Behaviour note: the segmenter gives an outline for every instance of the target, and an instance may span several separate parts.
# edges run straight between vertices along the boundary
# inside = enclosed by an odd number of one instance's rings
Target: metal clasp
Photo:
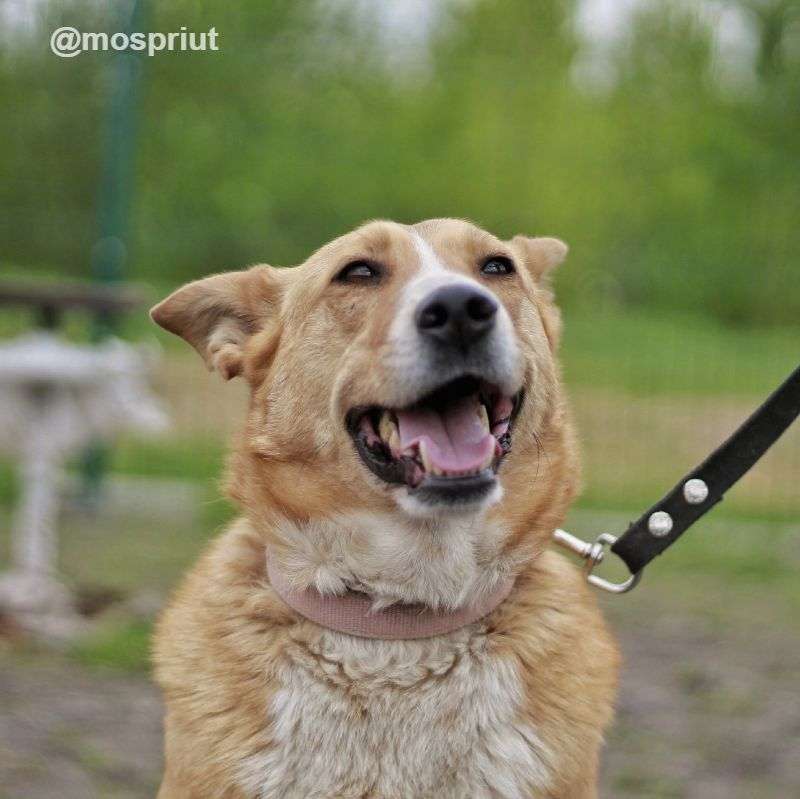
[[[585,571],[587,581],[594,586],[611,593],[619,594],[627,592],[633,589],[641,579],[642,571],[632,574],[628,579],[621,583],[615,583],[593,574],[593,570],[604,560],[606,547],[612,547],[618,538],[610,534],[603,533],[593,542],[587,542],[562,529],[556,529],[553,535],[554,541],[564,548],[576,554],[585,561]]]

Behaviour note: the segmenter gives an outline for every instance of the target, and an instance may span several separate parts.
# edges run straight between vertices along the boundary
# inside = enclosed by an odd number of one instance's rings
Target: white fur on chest
[[[496,799],[527,799],[543,795],[548,783],[547,754],[531,725],[520,720],[522,686],[514,662],[487,652],[486,637],[471,628],[437,640],[396,642],[368,641],[326,631],[315,644],[289,643],[278,676],[278,689],[267,710],[273,747],[241,764],[241,784],[254,799]]]

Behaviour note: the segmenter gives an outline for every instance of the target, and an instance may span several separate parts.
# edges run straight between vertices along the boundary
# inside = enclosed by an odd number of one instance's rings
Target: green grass
[[[145,672],[149,669],[150,649],[150,642],[152,631],[152,624],[141,621],[135,621],[120,626],[106,627],[73,645],[67,654],[75,660],[88,667],[112,669],[129,672]]]
[[[733,614],[744,620],[757,623],[762,612],[766,618],[797,628],[800,615],[800,582],[797,577],[800,561],[798,546],[800,530],[797,523],[753,522],[722,518],[712,512],[685,533],[677,543],[648,565],[642,583],[635,593],[617,600],[626,604],[631,597],[634,603],[644,594],[656,593],[678,608],[685,606],[712,618]],[[634,516],[575,507],[564,524],[568,530],[588,540],[593,540],[601,531],[621,535]],[[608,579],[619,580],[627,576],[623,565],[613,556],[599,569]]]
[[[155,478],[166,478],[196,480],[215,488],[224,468],[226,443],[215,437],[193,438],[165,438],[157,440],[128,438],[120,440],[112,447],[109,468],[111,472],[124,475],[137,475]],[[16,477],[12,460],[0,458],[0,505],[10,504],[16,495]],[[77,474],[79,469],[78,459],[74,459],[68,466],[69,470]]]
[[[585,488],[575,503],[576,508],[588,511],[611,512],[627,512],[631,522],[664,496],[687,469],[675,468],[673,477],[659,481],[646,474],[631,469],[627,473],[629,478],[624,487],[603,485],[587,480]],[[730,521],[756,523],[763,521],[780,524],[797,523],[800,512],[800,496],[777,501],[755,499],[733,488],[725,500],[712,510],[713,517]],[[619,464],[611,464],[609,468],[620,469]]]
[[[216,530],[225,524],[235,513],[234,505],[225,497],[222,481],[228,444],[216,436],[174,439],[150,440],[125,439],[121,441],[113,454],[111,467],[116,474],[195,481],[202,487],[204,498],[199,510],[201,527],[206,530]]]
[[[16,495],[16,476],[14,472],[12,462],[7,460],[0,460],[0,507],[9,507],[12,503]]]
[[[561,357],[568,385],[626,391],[639,395],[668,395],[672,394],[760,396],[772,391],[800,362],[800,327],[782,328],[729,328],[709,318],[693,315],[664,315],[656,311],[592,312],[584,307],[564,312],[565,330]]]
[[[222,474],[228,444],[211,434],[205,437],[150,439],[146,440],[128,438],[120,441],[113,451],[111,469],[116,472],[122,474],[197,480],[207,483],[216,483]]]

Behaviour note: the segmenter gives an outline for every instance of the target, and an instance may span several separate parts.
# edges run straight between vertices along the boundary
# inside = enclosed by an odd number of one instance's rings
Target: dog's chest
[[[484,636],[461,631],[446,639],[418,642],[373,642],[326,632],[317,643],[290,643],[278,671],[276,690],[268,705],[271,748],[242,764],[240,779],[249,795],[263,799],[522,799],[542,795],[548,784],[545,751],[532,725],[521,717],[522,686],[514,662],[490,653]]]

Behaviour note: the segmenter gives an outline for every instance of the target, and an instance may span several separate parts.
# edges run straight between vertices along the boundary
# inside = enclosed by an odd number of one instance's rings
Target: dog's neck
[[[454,610],[482,599],[496,590],[500,582],[515,574],[530,554],[521,551],[505,552],[507,533],[502,525],[483,516],[455,516],[429,520],[406,518],[396,514],[362,513],[299,523],[285,518],[273,519],[269,526],[270,551],[285,579],[296,589],[314,588],[324,595],[342,594],[351,589],[368,594],[376,610],[397,603],[419,603],[435,610]]]

